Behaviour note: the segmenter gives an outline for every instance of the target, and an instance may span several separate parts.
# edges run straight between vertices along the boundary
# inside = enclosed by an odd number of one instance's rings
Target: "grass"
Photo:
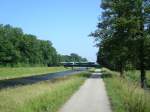
[[[126,70],[124,74],[126,79],[136,83],[139,83],[140,85],[140,79],[141,81],[140,76],[140,71],[138,70],[128,70],[127,72]],[[146,82],[149,88],[150,86],[150,70],[147,70],[146,73],[146,80],[147,78]],[[106,71],[110,73],[110,74],[114,74],[119,76],[120,74],[118,72],[112,71],[106,68],[102,68],[103,71]]]
[[[0,68],[0,80],[7,79],[22,77],[37,75],[48,73],[63,71],[67,70],[69,70],[63,67],[25,67],[11,68],[7,67],[5,68]]]
[[[36,84],[20,87],[14,88],[10,88],[2,90],[0,90],[0,112],[57,112],[58,110],[82,84],[88,76],[90,74],[84,73],[82,73],[77,75],[61,78],[62,79],[57,79],[50,81],[43,82]]]
[[[126,78],[128,78],[130,80],[140,82],[140,71],[138,70],[129,70],[131,71],[127,71],[125,72]],[[147,82],[146,82],[149,87],[150,87],[150,71],[148,69],[146,72],[146,76]]]
[[[105,69],[105,71],[103,71],[104,75],[108,75],[104,79],[107,91],[109,97],[112,105],[113,112],[150,112],[150,96],[149,91],[146,91],[140,88],[138,83],[133,81],[133,82],[127,79],[123,79],[118,76],[115,72],[109,71]]]

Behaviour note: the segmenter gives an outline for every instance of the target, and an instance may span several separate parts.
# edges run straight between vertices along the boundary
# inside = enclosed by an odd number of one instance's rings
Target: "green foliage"
[[[150,35],[150,11],[149,13],[150,5],[150,1],[148,0],[102,0],[101,5],[101,7],[103,10],[101,19],[99,21],[97,30],[89,36],[93,36],[98,43],[96,44],[99,48],[98,56],[97,61],[102,65],[109,68],[119,71],[122,76],[123,72],[129,65],[135,68],[137,68],[141,70],[141,77],[142,83],[145,79],[145,69],[150,69],[149,67],[150,57]]]
[[[60,62],[65,61],[87,61],[87,59],[83,58],[80,56],[74,53],[70,54],[70,56],[67,56],[59,55],[56,50],[53,46],[51,41],[45,40],[40,40],[34,35],[28,34],[24,34],[22,30],[22,29],[10,26],[11,25],[2,25],[1,23],[0,28],[0,66],[7,66],[11,67],[22,66],[38,66],[36,65],[45,66],[55,66],[60,64]]]
[[[45,65],[47,66],[56,65],[58,64],[57,59],[57,53],[55,49],[50,41],[39,40],[36,36],[28,34],[24,34],[22,30],[19,28],[15,28],[9,25],[0,25],[0,65],[5,66],[15,66],[19,64],[21,66],[22,64],[22,66],[26,64],[27,65],[33,65],[31,66],[38,65]]]
[[[71,55],[63,55],[59,56],[61,57],[60,61],[61,59],[61,62],[85,62],[89,61],[85,58],[83,58],[77,54],[73,53],[69,54]]]

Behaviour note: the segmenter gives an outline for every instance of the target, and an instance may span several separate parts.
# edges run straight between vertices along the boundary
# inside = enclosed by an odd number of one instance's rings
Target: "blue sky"
[[[33,34],[37,36],[38,36],[39,39],[48,40],[52,41],[53,45],[57,50],[60,54],[65,54],[76,53],[86,58],[91,61],[95,61],[96,60],[96,56],[97,48],[94,47],[94,39],[91,38],[93,37],[88,37],[89,33],[95,30],[98,20],[98,18],[101,12],[100,7],[99,9],[100,4],[100,0],[0,0],[0,24],[8,24],[12,25],[16,27],[21,27],[25,33]]]

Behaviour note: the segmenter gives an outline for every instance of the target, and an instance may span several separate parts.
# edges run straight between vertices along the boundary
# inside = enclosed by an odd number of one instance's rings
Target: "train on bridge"
[[[94,62],[61,62],[61,66],[62,65],[65,67],[100,67],[100,65]]]

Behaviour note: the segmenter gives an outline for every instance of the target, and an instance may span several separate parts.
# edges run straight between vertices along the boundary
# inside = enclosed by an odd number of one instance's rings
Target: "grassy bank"
[[[116,76],[116,72],[112,72],[112,71],[105,70],[104,75],[105,73],[105,77],[104,79],[108,95],[110,99],[112,106],[113,112],[150,112],[150,93],[140,88],[138,83],[129,81],[130,80],[120,78],[117,74]]]
[[[0,112],[56,112],[68,99],[80,86],[84,81],[88,75],[87,73],[82,73],[80,74],[63,78],[59,79],[56,79],[52,81],[41,82],[41,83],[25,86],[14,88],[10,88],[2,90],[0,90]]]
[[[5,79],[15,78],[20,77],[24,77],[28,76],[37,75],[48,73],[57,72],[67,70],[66,68],[62,67],[22,67],[14,68],[10,68],[6,67],[8,68],[0,68],[0,80]]]

